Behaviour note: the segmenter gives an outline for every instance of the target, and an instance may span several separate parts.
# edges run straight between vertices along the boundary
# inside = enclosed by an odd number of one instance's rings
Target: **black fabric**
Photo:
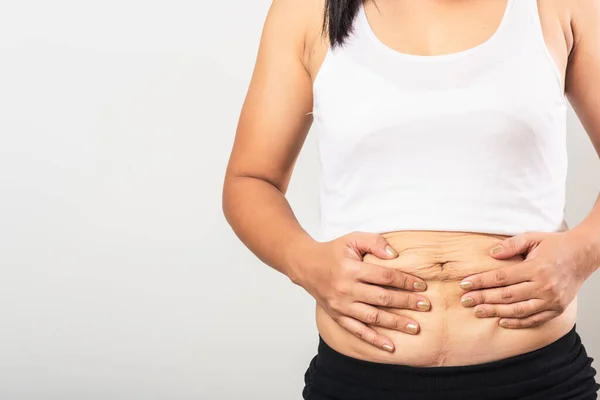
[[[318,353],[311,361],[304,377],[305,386],[302,395],[305,400],[478,400],[503,400],[507,399],[522,400],[595,400],[600,386],[595,379],[596,371],[592,365],[593,358],[588,356],[574,325],[570,332],[552,343],[534,351],[503,359],[486,363],[462,366],[422,367],[371,362],[350,357],[334,350],[319,336]]]

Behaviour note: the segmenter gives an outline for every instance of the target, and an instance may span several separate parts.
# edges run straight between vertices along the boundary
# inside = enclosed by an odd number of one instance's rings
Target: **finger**
[[[417,322],[407,316],[395,314],[363,303],[356,302],[352,304],[348,314],[349,316],[369,325],[379,326],[411,334],[417,334],[419,331],[419,326]]]
[[[379,234],[360,232],[354,232],[350,237],[350,243],[360,254],[371,253],[382,259],[392,259],[398,257],[398,253],[387,241],[384,237]]]
[[[425,291],[427,288],[425,281],[415,276],[399,271],[395,269],[374,264],[365,263],[363,262],[357,275],[357,279],[363,282],[380,285],[384,285],[410,291]]]
[[[511,237],[504,240],[497,245],[490,249],[490,255],[495,258],[500,259],[504,259],[528,252],[540,239],[539,234],[532,232],[529,232]]]
[[[494,305],[482,304],[475,307],[473,311],[476,317],[483,318],[493,317],[516,318],[525,318],[543,311],[547,309],[545,301],[541,299],[531,299],[528,300],[506,305]]]
[[[461,304],[466,307],[472,307],[481,304],[510,304],[531,299],[533,291],[534,283],[532,282],[524,282],[516,284],[492,289],[490,289],[471,291],[465,294],[461,298]]]
[[[419,311],[428,311],[431,307],[430,303],[426,297],[416,295],[411,293],[387,289],[376,285],[364,284],[359,284],[354,287],[353,296],[356,300],[371,305],[388,307],[398,309],[409,309]]]
[[[523,282],[530,281],[532,278],[532,274],[530,266],[532,261],[526,260],[519,263],[513,264],[496,269],[470,276],[463,279],[460,284],[460,288],[467,290],[474,290],[512,285]]]
[[[394,343],[387,337],[378,333],[378,332],[359,321],[350,317],[342,316],[336,322],[342,327],[360,339],[372,345],[385,351],[392,352],[394,351],[395,347]]]
[[[499,325],[504,328],[511,329],[515,329],[530,328],[539,326],[559,316],[561,314],[557,311],[550,310],[546,310],[539,313],[533,315],[529,317],[523,319],[513,318],[504,318],[499,321]]]

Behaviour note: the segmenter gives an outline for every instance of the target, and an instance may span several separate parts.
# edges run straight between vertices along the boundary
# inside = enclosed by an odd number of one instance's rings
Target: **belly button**
[[[445,268],[447,263],[448,262],[442,262],[438,264],[440,268],[438,278],[439,281],[443,282],[452,280],[452,271],[451,267],[450,269]]]

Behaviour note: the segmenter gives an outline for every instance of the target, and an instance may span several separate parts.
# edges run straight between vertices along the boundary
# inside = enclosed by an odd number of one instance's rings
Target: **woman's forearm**
[[[284,194],[278,188],[266,181],[258,178],[237,176],[225,178],[222,203],[225,217],[237,236],[261,261],[280,272],[295,282],[298,261],[301,254],[308,254],[302,250],[317,243],[301,226],[294,214]]]
[[[580,262],[582,268],[581,273],[587,278],[597,270],[600,266],[600,197],[599,195],[592,209],[585,219],[579,224],[568,231],[578,237],[578,241],[584,246],[585,259]]]

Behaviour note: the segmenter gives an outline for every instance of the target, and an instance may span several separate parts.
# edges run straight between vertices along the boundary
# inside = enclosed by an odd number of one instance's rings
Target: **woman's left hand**
[[[585,236],[569,231],[556,233],[545,233],[529,232],[506,239],[497,246],[490,250],[490,255],[497,259],[507,259],[520,254],[526,255],[524,261],[497,269],[469,276],[463,279],[460,285],[467,292],[460,298],[464,307],[475,307],[474,312],[476,317],[500,317],[499,325],[506,328],[529,328],[543,324],[562,314],[573,300],[581,286],[594,269],[591,265],[597,258],[590,240],[585,240]],[[467,298],[474,299],[470,303]]]

